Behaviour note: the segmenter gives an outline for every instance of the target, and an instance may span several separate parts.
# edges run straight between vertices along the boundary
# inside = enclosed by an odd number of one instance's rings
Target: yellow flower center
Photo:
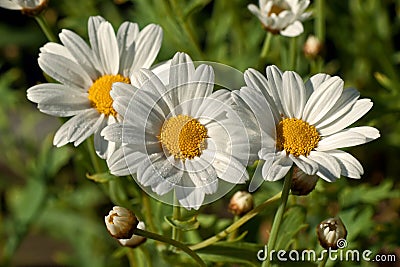
[[[318,132],[315,127],[300,119],[292,118],[286,118],[280,121],[276,129],[277,133],[277,146],[279,150],[285,150],[287,154],[291,154],[297,157],[301,155],[308,156],[312,150],[317,146],[320,139],[320,136]]]
[[[110,92],[112,88],[112,84],[116,82],[130,83],[130,79],[119,74],[115,75],[105,75],[95,80],[91,87],[89,88],[88,92],[89,96],[88,97],[91,102],[93,106],[99,113],[103,113],[107,116],[111,115],[116,117],[117,113],[112,106],[113,100],[110,95]]]
[[[207,130],[204,125],[203,125],[195,119],[189,116],[185,115],[178,115],[178,116],[169,118],[167,121],[165,121],[162,127],[161,132],[158,138],[163,146],[176,158],[185,160],[186,159],[192,159],[197,156],[200,156],[202,151],[206,147],[205,139],[208,138],[207,134]]]

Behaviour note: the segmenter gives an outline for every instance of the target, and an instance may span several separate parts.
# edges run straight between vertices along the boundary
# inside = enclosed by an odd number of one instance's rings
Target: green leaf
[[[257,258],[258,251],[264,249],[264,246],[251,243],[243,242],[219,242],[201,249],[195,251],[201,256],[201,258],[207,261],[218,262],[230,262],[240,264],[247,266],[259,266],[260,262]]]
[[[97,173],[92,175],[88,174],[86,174],[86,177],[89,179],[99,183],[107,183],[115,179],[117,177],[108,172],[103,172],[105,173]]]
[[[7,203],[9,203],[9,209],[13,214],[17,221],[23,224],[30,222],[33,217],[41,207],[43,205],[43,201],[45,197],[46,191],[45,185],[40,180],[32,179],[28,179],[27,184],[22,188],[13,188],[7,192]]]
[[[183,19],[185,20],[193,14],[199,11],[205,7],[211,0],[197,0],[193,1],[190,1],[190,5],[186,6],[183,12]]]
[[[292,244],[292,240],[299,231],[307,227],[308,225],[304,223],[305,219],[305,214],[302,208],[298,206],[294,206],[287,210],[284,216],[282,225],[281,225],[278,236],[276,244],[276,250],[282,249],[284,250],[288,250],[290,245]]]
[[[165,216],[164,218],[166,222],[174,228],[176,228],[182,231],[189,231],[194,230],[198,228],[200,224],[197,220],[197,218],[196,216],[192,217],[187,220],[178,220],[174,219],[170,216]]]
[[[382,200],[392,198],[396,198],[400,197],[400,192],[392,190],[393,186],[393,182],[387,179],[386,181],[377,186],[372,186],[364,184],[356,187],[349,187],[340,192],[339,197],[340,204],[343,208],[355,205],[362,203],[369,204],[375,204]]]

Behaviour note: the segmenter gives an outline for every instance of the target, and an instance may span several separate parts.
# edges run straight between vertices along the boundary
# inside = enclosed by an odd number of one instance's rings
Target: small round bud
[[[322,44],[318,38],[316,36],[310,35],[307,39],[303,47],[303,51],[305,56],[313,59],[320,55],[322,48]]]
[[[319,241],[322,247],[326,249],[330,248],[335,250],[339,248],[344,248],[347,244],[345,240],[347,236],[347,231],[343,223],[340,218],[329,218],[329,219],[322,221],[318,226],[316,230]]]
[[[141,236],[135,235],[134,234],[128,239],[118,239],[119,243],[123,246],[134,248],[140,245],[146,241],[146,238]],[[139,222],[137,226],[137,229],[145,230],[145,226],[144,222],[140,221]]]
[[[291,187],[291,191],[293,195],[307,195],[312,191],[313,191],[319,178],[318,177],[317,175],[308,175],[301,170],[296,166],[294,166],[293,169],[292,182]]]
[[[246,213],[252,209],[254,205],[253,196],[249,193],[245,191],[237,191],[232,197],[229,204],[228,209],[232,214],[241,216],[242,215]]]
[[[121,239],[128,239],[132,237],[133,231],[137,226],[139,222],[135,215],[129,210],[125,208],[117,206],[114,206],[113,208],[105,218],[105,223],[109,232],[114,238]]]

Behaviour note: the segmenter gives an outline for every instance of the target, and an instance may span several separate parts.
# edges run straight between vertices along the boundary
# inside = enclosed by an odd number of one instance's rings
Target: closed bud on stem
[[[292,178],[291,191],[293,195],[307,195],[312,191],[313,191],[319,178],[318,177],[317,175],[308,175],[301,170],[296,166],[294,166],[293,169],[293,174]]]
[[[128,239],[118,239],[118,242],[123,246],[134,248],[140,245],[146,241],[146,238],[141,236],[135,235],[134,234]],[[144,222],[140,221],[139,222],[137,226],[137,229],[145,230],[145,226]]]
[[[321,42],[316,36],[312,35],[310,35],[307,39],[303,47],[303,51],[305,56],[312,59],[316,58],[321,53],[322,49],[323,46]]]
[[[229,204],[228,209],[232,214],[240,216],[246,213],[252,209],[253,209],[254,203],[253,196],[249,193],[245,191],[237,191],[232,197]]]
[[[340,218],[330,218],[321,222],[316,229],[318,238],[321,245],[323,247],[326,249],[330,248],[335,250],[339,248],[344,248],[347,244],[345,240],[347,236],[347,231],[343,223]]]
[[[139,222],[135,215],[129,210],[125,208],[118,206],[114,206],[113,208],[105,218],[105,223],[109,232],[114,238],[121,239],[128,239],[132,237],[133,231],[137,226]]]

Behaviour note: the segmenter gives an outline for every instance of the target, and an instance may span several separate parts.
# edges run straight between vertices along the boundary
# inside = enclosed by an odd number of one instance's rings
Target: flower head
[[[0,7],[7,9],[16,10],[21,10],[22,14],[32,15],[36,15],[38,14],[46,8],[49,0],[0,0]]]
[[[380,137],[379,131],[372,127],[366,126],[347,128],[368,112],[374,104],[368,99],[359,99],[359,92],[351,88],[343,90],[343,81],[338,77],[334,77],[324,74],[318,74],[312,77],[304,84],[301,78],[297,73],[289,71],[282,73],[276,66],[269,66],[266,70],[266,77],[257,71],[249,68],[245,73],[246,86],[235,92],[252,110],[260,126],[261,136],[261,148],[258,154],[259,158],[265,161],[262,168],[262,174],[265,180],[272,181],[278,180],[284,177],[294,163],[303,172],[308,175],[316,175],[327,181],[332,182],[342,175],[352,178],[360,178],[364,170],[358,160],[348,153],[337,149],[363,144]],[[269,107],[272,112],[267,112]]]
[[[213,67],[203,64],[196,68],[189,56],[183,53],[177,53],[172,60],[168,69],[168,81],[166,85],[153,72],[146,70],[141,70],[141,76],[132,83],[137,84],[139,89],[133,90],[129,85],[121,83],[114,84],[111,94],[114,100],[113,108],[125,117],[122,124],[111,125],[104,129],[102,133],[107,140],[122,142],[123,146],[115,152],[107,162],[111,173],[118,175],[134,174],[137,181],[145,190],[149,188],[160,197],[170,192],[174,192],[181,205],[189,209],[193,208],[198,209],[204,202],[206,195],[212,195],[213,199],[227,193],[227,185],[245,182],[249,178],[245,168],[249,155],[248,141],[245,128],[237,114],[231,108],[232,99],[230,92],[226,90],[219,90],[213,93],[214,81]],[[172,198],[162,199],[171,203]],[[217,189],[222,187],[225,192]]]
[[[38,61],[42,70],[60,83],[45,83],[31,87],[27,92],[28,99],[38,104],[38,109],[47,114],[60,117],[73,117],[62,125],[55,135],[53,143],[58,147],[62,146],[70,142],[77,146],[94,133],[95,148],[98,155],[103,158],[107,158],[115,148],[115,144],[107,141],[100,135],[101,130],[106,126],[122,119],[122,115],[117,113],[113,107],[113,100],[110,95],[112,84],[116,82],[129,83],[135,72],[141,68],[149,68],[155,59],[161,46],[162,36],[162,31],[159,26],[150,24],[140,32],[137,23],[123,22],[116,35],[111,25],[101,17],[89,17],[88,32],[89,30],[90,48],[81,37],[68,30],[63,30],[60,35],[60,39],[63,45],[48,42],[41,50]]]
[[[254,15],[258,17],[264,28],[268,31],[275,34],[280,34],[284,36],[291,37],[297,36],[303,32],[303,28],[302,21],[309,17],[310,13],[304,12],[308,6],[310,2],[309,0],[259,0],[259,7],[253,4],[249,4],[248,8]]]

